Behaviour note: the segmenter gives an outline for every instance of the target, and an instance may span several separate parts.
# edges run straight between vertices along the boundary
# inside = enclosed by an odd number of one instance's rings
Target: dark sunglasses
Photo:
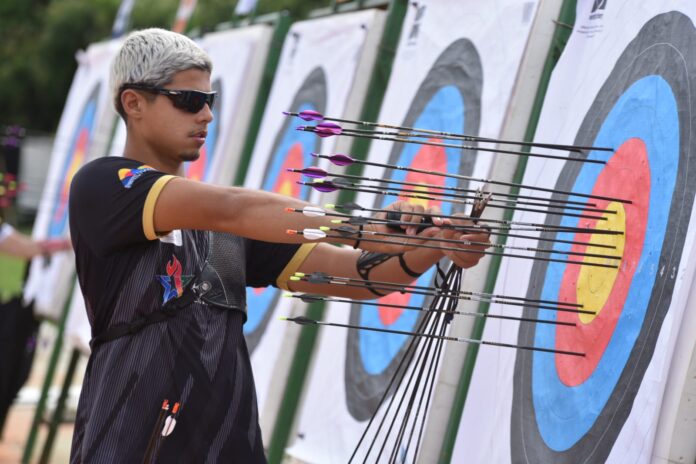
[[[175,107],[191,113],[197,113],[204,108],[206,103],[212,111],[214,104],[216,95],[216,91],[207,92],[192,90],[167,89],[159,87],[155,87],[142,84],[124,84],[121,88],[121,92],[127,89],[134,89],[167,96],[173,103]]]

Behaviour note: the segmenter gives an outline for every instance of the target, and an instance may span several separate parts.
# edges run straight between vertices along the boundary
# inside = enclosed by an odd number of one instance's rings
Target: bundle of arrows
[[[381,196],[447,202],[460,209],[469,208],[470,225],[443,225],[465,233],[486,232],[493,238],[515,237],[537,242],[536,246],[525,247],[493,242],[483,254],[518,259],[538,260],[607,268],[618,268],[622,259],[616,247],[595,237],[603,235],[623,235],[624,231],[591,226],[598,224],[616,211],[599,207],[598,203],[614,202],[629,204],[631,200],[565,191],[358,159],[345,154],[324,155],[313,153],[313,157],[326,159],[337,166],[361,165],[378,167],[390,171],[408,171],[485,186],[475,189],[376,178],[350,174],[329,172],[317,166],[289,169],[310,179],[297,182],[323,192],[363,192]],[[400,284],[332,276],[323,273],[297,274],[290,279],[314,284],[331,284],[373,289],[383,293],[399,292],[426,296],[424,307],[360,301],[363,307],[377,306],[421,312],[414,332],[318,321],[303,317],[285,318],[289,321],[305,325],[328,326],[409,336],[409,341],[395,371],[350,458],[350,462],[416,462],[445,341],[535,351],[557,356],[584,357],[582,352],[446,335],[453,317],[493,318],[533,324],[575,325],[552,317],[536,318],[456,310],[460,301],[494,303],[507,307],[535,308],[540,313],[566,312],[595,315],[596,308],[587,308],[580,304],[462,290],[462,269],[450,263],[446,271],[439,266],[431,286]],[[539,157],[565,162],[590,163],[606,163],[579,155],[586,151],[613,152],[612,148],[511,141],[424,129],[328,117],[314,111],[283,113],[316,124],[301,126],[297,130],[315,133],[318,137],[347,136],[461,149],[463,157],[486,153]],[[315,216],[330,216],[335,227],[287,231],[310,240],[354,237],[363,242],[383,242],[400,234],[400,226],[409,225],[424,227],[432,223],[432,215],[423,214],[423,223],[400,222],[400,215],[386,209],[370,208],[350,202],[319,207],[287,208],[287,212]],[[552,226],[540,223],[481,218],[487,208],[531,212],[579,218],[587,227]],[[459,240],[423,238],[420,244],[417,237],[413,246],[462,251]],[[327,297],[315,294],[287,294],[306,302],[358,303],[350,299]],[[394,232],[373,232],[356,226],[367,224],[384,224]],[[580,246],[579,251],[553,249],[553,242]],[[484,189],[490,185],[509,187],[509,193],[491,193]],[[354,216],[353,212],[366,213],[387,213],[377,217]],[[438,214],[437,217],[451,218],[455,216]],[[467,242],[471,245],[490,245],[476,242]],[[546,152],[566,152],[566,156]],[[543,149],[545,153],[536,153],[534,149]],[[539,232],[556,232],[540,236]],[[522,148],[515,151],[510,145]]]

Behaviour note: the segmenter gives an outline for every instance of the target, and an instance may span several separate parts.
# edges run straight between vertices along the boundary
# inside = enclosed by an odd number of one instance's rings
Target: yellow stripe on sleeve
[[[296,252],[280,274],[279,275],[276,281],[277,287],[284,290],[289,291],[288,284],[289,279],[300,267],[306,259],[309,254],[318,243],[307,243],[302,245]]]
[[[165,175],[156,180],[150,189],[146,198],[144,206],[142,220],[145,236],[150,240],[155,240],[159,238],[159,236],[155,230],[154,223],[154,211],[157,200],[163,188],[168,182],[177,176]]]

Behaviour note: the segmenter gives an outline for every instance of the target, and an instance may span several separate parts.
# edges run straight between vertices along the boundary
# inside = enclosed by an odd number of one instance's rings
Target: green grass
[[[10,257],[4,255],[0,255],[0,302],[4,302],[13,297],[22,293],[24,271],[27,264],[24,260]]]

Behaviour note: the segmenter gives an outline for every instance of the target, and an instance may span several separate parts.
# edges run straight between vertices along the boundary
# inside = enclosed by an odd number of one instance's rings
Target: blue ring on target
[[[532,376],[532,392],[535,414],[540,434],[548,446],[555,451],[564,451],[570,448],[588,432],[603,410],[630,355],[643,323],[658,270],[661,250],[669,219],[669,208],[676,182],[679,157],[679,125],[677,101],[667,81],[656,75],[650,75],[638,80],[623,93],[609,113],[598,133],[594,145],[617,147],[630,138],[640,138],[645,143],[651,174],[650,208],[644,242],[639,262],[613,335],[593,374],[580,385],[569,387],[561,382],[555,367],[554,357],[544,353],[534,353]],[[564,263],[550,263],[547,268],[541,298],[553,300],[558,298],[565,267]],[[585,164],[576,179],[572,192],[590,193],[603,167]],[[535,346],[555,347],[555,328],[538,324],[535,334]],[[576,226],[579,219],[563,217],[561,226]],[[569,250],[569,245],[557,244],[554,249]],[[570,233],[558,234],[559,238],[570,239]],[[588,157],[598,159],[597,152],[592,152]],[[582,414],[578,416],[578,405],[582,406]],[[579,196],[571,199],[583,201]]]
[[[455,85],[444,86],[435,93],[416,120],[414,127],[459,133],[465,122],[465,110],[463,98],[460,91]],[[375,332],[361,331],[359,335],[359,344],[360,354],[366,372],[373,375],[384,372],[410,336],[394,334],[387,335]],[[406,309],[395,322],[389,325],[383,324],[379,317],[378,307],[361,305],[360,314],[360,325],[369,327],[386,328],[393,330],[412,331],[417,323],[419,312]],[[405,144],[396,164],[400,166],[411,166],[422,146],[415,144]],[[463,155],[460,149],[446,148],[447,172],[458,173]],[[431,269],[418,278],[414,285],[427,286],[432,282],[435,270]],[[424,305],[425,295],[411,294],[407,305],[420,307]],[[397,170],[391,178],[397,181],[406,181],[407,171]],[[442,202],[442,214],[451,214],[451,202]],[[444,178],[446,186],[457,187],[457,179]],[[393,202],[393,197],[384,197],[382,208]],[[379,300],[371,300],[372,304]],[[401,187],[396,184],[392,187]]]
[[[263,182],[262,189],[268,191],[272,190],[278,178],[282,174],[281,169],[291,148],[299,142],[302,146],[303,166],[298,166],[299,168],[312,165],[313,161],[311,154],[316,148],[316,135],[310,132],[297,131],[293,125],[288,125],[277,148],[273,154],[269,166],[269,171]],[[247,288],[246,293],[247,305],[255,309],[248,312],[248,318],[244,326],[244,334],[253,332],[263,320],[270,306],[277,294],[277,289],[265,288],[257,294],[252,288]],[[310,196],[310,186],[302,186],[298,198],[304,200]],[[309,110],[318,111],[314,104],[304,103],[299,106],[298,112]]]
[[[68,204],[63,205],[63,209],[59,220],[54,220],[57,210],[61,205],[61,192],[65,187],[65,183],[68,182],[69,170],[72,164],[76,154],[77,145],[81,134],[86,130],[88,138],[84,148],[85,152],[85,160],[87,155],[86,152],[90,146],[96,117],[98,88],[92,92],[92,96],[85,106],[77,126],[73,134],[72,141],[62,169],[54,199],[54,204],[51,210],[49,226],[48,227],[47,238],[51,239],[63,237],[68,219]]]

